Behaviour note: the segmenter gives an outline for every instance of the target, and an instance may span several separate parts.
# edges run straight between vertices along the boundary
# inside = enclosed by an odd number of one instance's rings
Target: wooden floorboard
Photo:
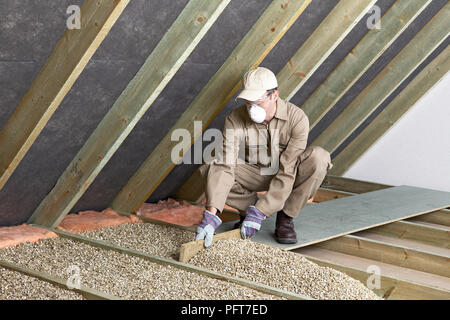
[[[380,271],[380,291],[383,292],[391,291],[391,298],[396,299],[441,299],[446,300],[450,299],[450,279],[445,277],[405,268],[381,262],[327,250],[313,246],[306,247],[293,250],[303,255],[313,262],[323,266],[331,267],[345,273],[366,284],[368,279],[373,273],[368,272],[370,266],[377,266]]]
[[[412,248],[402,245],[395,244],[391,242],[381,241],[353,235],[347,235],[345,236],[333,239],[316,244],[315,246],[333,251],[378,261],[402,267],[416,270],[439,275],[450,278],[450,256],[448,253],[444,255],[437,254],[429,251]]]
[[[424,251],[434,254],[439,255],[450,257],[450,249],[432,245],[430,244],[412,240],[410,239],[404,239],[396,237],[389,236],[371,232],[371,229],[366,231],[362,231],[354,234],[354,235],[368,239],[370,239],[401,246]]]
[[[450,248],[450,231],[448,227],[433,227],[424,224],[406,221],[397,221],[392,223],[376,227],[370,230],[371,232],[403,239],[408,239],[444,248]]]

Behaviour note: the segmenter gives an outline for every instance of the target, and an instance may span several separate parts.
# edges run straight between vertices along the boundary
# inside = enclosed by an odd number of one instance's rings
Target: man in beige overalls
[[[260,229],[262,221],[277,212],[275,235],[276,240],[281,243],[296,243],[297,239],[293,221],[320,186],[327,172],[332,166],[329,152],[320,147],[314,146],[306,148],[309,130],[309,122],[305,113],[295,105],[279,98],[278,84],[275,75],[268,69],[259,67],[246,73],[243,79],[244,88],[236,99],[242,99],[245,104],[233,110],[226,119],[223,131],[223,149],[219,158],[201,167],[200,172],[206,183],[206,208],[203,219],[197,229],[196,240],[204,239],[206,248],[211,244],[215,229],[223,222],[216,214],[222,211],[225,204],[240,210],[242,220],[235,226],[241,228],[242,238],[250,238]],[[257,192],[268,191],[258,197]]]

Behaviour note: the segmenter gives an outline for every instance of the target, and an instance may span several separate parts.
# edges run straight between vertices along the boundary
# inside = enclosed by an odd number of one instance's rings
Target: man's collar
[[[282,120],[288,120],[287,111],[287,104],[285,101],[278,97],[277,102],[276,101],[277,105],[276,112],[274,116],[275,117]]]

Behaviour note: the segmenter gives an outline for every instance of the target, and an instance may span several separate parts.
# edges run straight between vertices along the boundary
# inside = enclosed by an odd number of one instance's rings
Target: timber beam
[[[128,4],[130,0],[102,0],[94,1],[86,0],[81,8],[80,13],[82,17],[81,22],[81,29],[67,30],[57,44],[56,47],[5,125],[0,132],[0,182],[0,190],[4,186],[47,123],[105,38]]]

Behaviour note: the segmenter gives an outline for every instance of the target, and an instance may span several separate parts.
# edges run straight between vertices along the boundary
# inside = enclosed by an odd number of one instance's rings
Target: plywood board
[[[294,222],[298,240],[296,244],[278,244],[274,237],[276,214],[265,220],[260,230],[253,239],[254,241],[280,247],[289,250],[302,247],[344,235],[386,224],[448,207],[450,203],[450,192],[439,191],[409,186],[400,186],[366,193],[310,205],[302,210]],[[219,227],[218,232],[222,232],[232,229],[234,223],[224,223]]]

